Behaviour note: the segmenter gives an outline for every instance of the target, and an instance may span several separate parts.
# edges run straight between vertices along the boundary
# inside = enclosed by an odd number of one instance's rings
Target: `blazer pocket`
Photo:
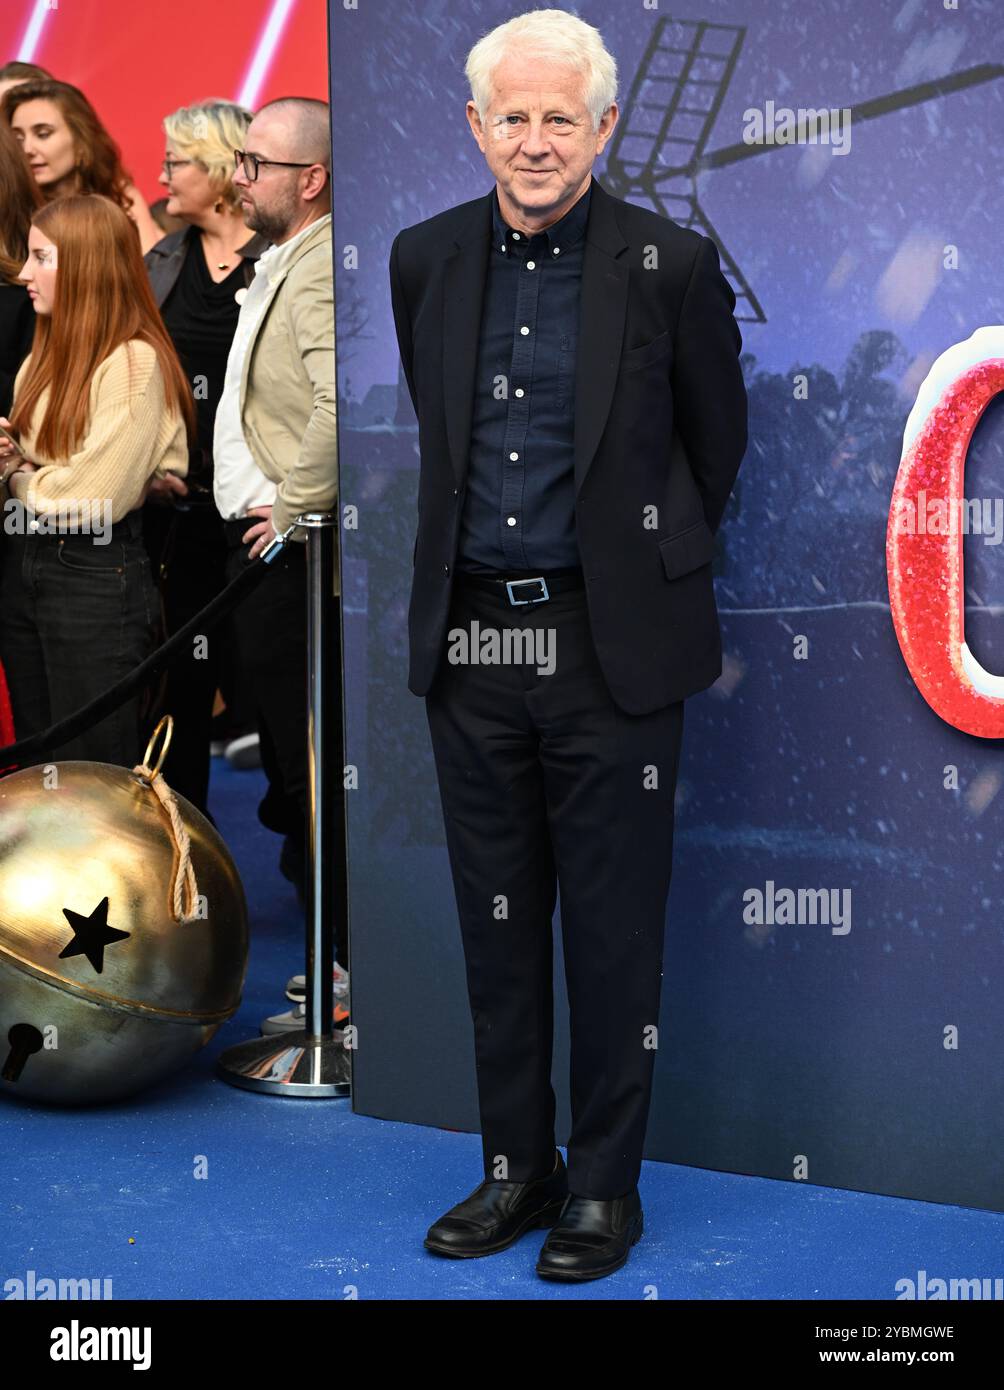
[[[620,363],[620,372],[630,372],[644,367],[660,360],[672,351],[671,335],[667,330],[650,342],[623,352]]]
[[[714,536],[704,519],[671,536],[658,541],[666,577],[670,580],[677,578],[711,561],[714,554]]]

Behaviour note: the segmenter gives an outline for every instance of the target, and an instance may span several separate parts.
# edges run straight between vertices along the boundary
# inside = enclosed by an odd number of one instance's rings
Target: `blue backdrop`
[[[623,2],[582,4],[574,11],[601,30],[619,65],[622,133],[594,170],[610,191],[712,233],[736,290],[751,408],[751,444],[721,531],[715,574],[726,658],[718,685],[687,703],[649,1158],[1004,1210],[1001,852],[997,814],[1004,767],[999,744],[967,737],[938,720],[915,691],[891,626],[885,568],[885,526],[906,416],[931,360],[980,325],[1002,322],[1004,193],[996,160],[1003,113],[1000,10],[993,0],[969,0],[958,12],[918,0],[882,7],[869,0],[700,0],[673,15]],[[423,704],[407,692],[406,620],[416,519],[417,429],[398,365],[386,263],[397,230],[490,190],[493,183],[465,122],[464,57],[478,37],[520,10],[493,0],[344,4],[331,0],[342,503],[350,510],[343,545],[348,760],[359,776],[349,798],[356,1109],[367,1114],[473,1131],[478,1128],[472,1037],[460,941]],[[968,643],[987,669],[1004,671],[998,550],[966,541]],[[852,109],[849,144],[747,145],[751,116],[785,108]],[[1004,432],[998,400],[976,430],[967,471],[967,495],[999,496]],[[750,920],[751,889],[768,899],[782,889],[822,890],[843,921]],[[562,1143],[567,1133],[565,1029],[558,1026],[554,1069]]]

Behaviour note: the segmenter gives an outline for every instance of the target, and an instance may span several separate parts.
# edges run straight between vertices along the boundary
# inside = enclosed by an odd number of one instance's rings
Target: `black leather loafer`
[[[561,1152],[556,1150],[555,1168],[548,1177],[524,1182],[485,1180],[466,1198],[438,1219],[429,1229],[423,1245],[433,1253],[459,1258],[466,1258],[492,1254],[507,1248],[531,1227],[550,1227],[559,1216],[567,1196],[567,1172]]]
[[[561,1214],[542,1247],[535,1271],[544,1278],[573,1281],[595,1279],[612,1273],[626,1263],[632,1246],[639,1240],[643,1230],[643,1212],[638,1192],[635,1188],[630,1193],[613,1200],[598,1200],[569,1195]]]

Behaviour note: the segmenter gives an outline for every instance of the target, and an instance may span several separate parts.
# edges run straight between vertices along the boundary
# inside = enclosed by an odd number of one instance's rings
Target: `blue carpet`
[[[438,1259],[421,1248],[426,1226],[480,1181],[479,1137],[354,1116],[349,1101],[289,1101],[242,1092],[214,1079],[213,1060],[225,1046],[256,1035],[262,1017],[285,1007],[285,979],[303,969],[303,922],[292,889],[277,872],[279,840],[259,826],[254,812],[263,786],[260,773],[235,773],[219,760],[214,766],[212,810],[244,876],[252,917],[252,949],[242,1010],[184,1073],[129,1103],[74,1112],[0,1101],[0,1143],[6,1161],[0,1211],[0,1288],[10,1278],[111,1278],[114,1298],[385,1299],[891,1299],[903,1277],[992,1277],[999,1269],[1001,1217],[997,1214],[646,1162],[641,1187],[647,1230],[624,1270],[583,1287],[544,1283],[532,1271],[544,1231],[529,1232],[515,1247],[484,1260]],[[193,1176],[203,1157],[208,1177]]]

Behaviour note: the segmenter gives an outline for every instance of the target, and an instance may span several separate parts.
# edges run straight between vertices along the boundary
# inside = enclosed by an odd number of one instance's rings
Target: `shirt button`
[[[514,231],[512,234],[514,240],[520,240],[520,234]]]
[[[501,245],[501,249],[503,253],[507,252],[507,247],[504,241]]]
[[[528,326],[521,326],[520,331],[521,335],[525,336],[529,334],[530,331]]]
[[[560,249],[561,248],[557,247],[553,247],[553,254],[558,256]]]
[[[519,457],[518,452],[511,452],[509,456],[511,461],[517,461]]]
[[[523,388],[517,388],[515,391],[515,396],[518,398],[522,398],[525,394]]]
[[[511,528],[517,524],[515,517],[507,517],[507,523]]]
[[[529,261],[525,263],[527,269],[532,270],[535,268],[535,261]]]

